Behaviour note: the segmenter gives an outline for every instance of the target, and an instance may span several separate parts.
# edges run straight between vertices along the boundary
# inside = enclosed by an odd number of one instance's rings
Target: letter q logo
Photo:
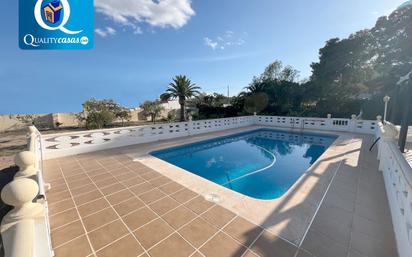
[[[62,21],[59,26],[54,27],[48,26],[44,21],[41,14],[41,5],[44,0],[38,0],[35,5],[34,12],[35,18],[38,25],[47,30],[59,30],[67,34],[71,34],[71,35],[80,33],[83,30],[77,31],[72,31],[64,27],[67,23],[69,19],[70,15],[70,6],[68,2],[68,0],[60,0],[61,3],[64,11],[63,13],[63,17]]]

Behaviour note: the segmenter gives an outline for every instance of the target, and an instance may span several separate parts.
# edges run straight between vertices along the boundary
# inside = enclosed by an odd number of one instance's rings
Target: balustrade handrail
[[[51,134],[42,136],[43,150],[45,154],[45,159],[55,158],[88,152],[96,151],[136,144],[152,142],[161,140],[195,135],[198,134],[255,125],[260,126],[268,126],[281,127],[290,129],[351,132],[360,133],[375,134],[377,126],[377,121],[367,120],[362,120],[338,118],[297,117],[277,116],[254,116],[244,116],[215,119],[155,124],[149,124],[141,126],[124,127],[105,129]]]
[[[379,169],[383,172],[383,176],[391,213],[392,220],[397,246],[398,252],[400,257],[409,257],[412,250],[412,202],[411,198],[412,194],[412,169],[405,157],[401,152],[397,144],[397,139],[399,132],[397,127],[390,123],[386,122],[385,124],[379,124],[380,126],[377,136],[381,137],[378,150],[378,159],[380,160]]]
[[[406,180],[406,181],[411,189],[412,187],[412,169],[411,167],[402,154],[399,149],[396,143],[394,142],[388,142],[389,147],[395,159],[400,166],[402,168],[400,169]]]
[[[77,131],[69,132],[58,133],[42,134],[42,138],[46,139],[51,137],[62,136],[66,136],[70,135],[71,136],[87,133],[112,132],[110,131],[125,130],[138,129],[155,127],[169,125],[192,123],[207,121],[213,121],[229,119],[234,119],[243,118],[254,117],[250,115],[251,116],[244,116],[232,117],[213,119],[197,120],[178,122],[158,122],[150,124],[146,124],[130,126],[118,127],[112,128],[108,128],[94,129]]]
[[[387,122],[386,123],[386,124],[380,127],[381,135],[386,133],[390,133],[390,135],[389,139],[391,139],[386,142],[388,146],[392,153],[392,155],[400,166],[401,167],[401,171],[405,178],[408,184],[412,189],[412,168],[405,158],[403,154],[400,151],[398,146],[396,142],[397,137],[399,133],[399,128],[391,123]]]
[[[24,151],[17,154],[15,158],[15,162],[19,169],[13,180],[2,189],[1,194],[1,198],[5,203],[14,207],[11,211],[6,214],[1,223],[1,233],[3,240],[3,244],[5,257],[51,257],[53,254],[50,233],[50,225],[48,217],[48,209],[43,179],[42,148],[41,134],[34,126],[30,126],[28,136],[28,151]]]

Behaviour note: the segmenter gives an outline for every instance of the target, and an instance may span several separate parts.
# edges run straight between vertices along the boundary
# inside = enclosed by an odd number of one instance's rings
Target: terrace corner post
[[[399,138],[399,143],[398,141],[400,151],[403,153],[405,152],[405,149],[408,131],[410,120],[411,111],[412,99],[412,75],[409,77],[409,81],[407,85],[406,93],[404,97],[403,104],[405,109],[404,110],[402,119],[401,124],[401,128]]]

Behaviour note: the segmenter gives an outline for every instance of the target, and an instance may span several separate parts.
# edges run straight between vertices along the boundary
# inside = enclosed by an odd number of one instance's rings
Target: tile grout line
[[[141,201],[146,205],[144,206],[148,208],[159,217],[158,218],[156,218],[161,220],[171,228],[173,232],[149,248],[148,247],[148,251],[149,251],[176,233],[177,234],[185,241],[195,250],[191,255],[195,253],[196,252],[200,252],[199,248],[194,246],[193,244],[184,238],[184,236],[178,231],[189,224],[193,221],[198,218],[200,218],[204,220],[201,216],[202,215],[217,205],[214,203],[208,208],[204,211],[202,213],[198,214],[189,209],[189,211],[193,212],[196,216],[185,224],[181,226],[178,230],[170,226],[168,222],[165,220],[158,214],[148,205],[145,202]],[[164,215],[168,213],[189,202],[198,197],[202,197],[202,196],[196,193],[196,196],[186,201],[173,209],[169,211],[162,215]],[[172,194],[174,194],[180,191],[182,191],[187,188],[183,186],[183,188]],[[142,227],[150,223],[151,222],[149,222],[134,231],[136,231]],[[154,170],[153,171],[155,172],[163,176],[163,175],[158,172]],[[166,196],[162,198],[163,199],[171,196],[167,195]],[[135,196],[141,200],[139,196]],[[175,181],[173,179],[170,183]],[[148,168],[152,170],[149,166]],[[142,164],[143,165],[147,167],[146,165]],[[132,194],[134,194],[135,195],[133,191]],[[153,202],[149,203],[152,204]],[[210,222],[205,221],[208,223]],[[159,187],[154,187],[157,188]]]
[[[240,217],[244,219],[263,230],[265,230],[279,238],[288,243],[296,247],[298,247],[295,243],[287,239],[280,235],[277,235],[272,232],[271,232],[265,228],[262,224],[257,224],[253,221],[247,217],[242,215],[227,208],[221,205],[220,206],[232,212]],[[155,169],[149,166],[148,166],[139,160],[134,161],[132,162],[139,163],[162,175],[163,176],[167,177],[172,180],[176,183],[179,183],[173,179],[168,177],[169,176],[164,175],[162,171],[159,171],[159,169]],[[197,194],[203,197],[203,193],[198,193],[194,191]],[[183,187],[187,188],[186,186]]]
[[[235,215],[232,219],[227,222],[224,226],[221,226],[223,227],[219,229],[208,239],[198,247],[198,248],[200,252],[200,248],[201,248],[214,238],[215,236],[221,232],[225,234],[226,236],[226,233],[222,230],[231,223],[234,219],[238,217],[238,215]],[[203,218],[199,216],[199,218],[200,218],[204,220]],[[231,236],[228,237],[232,238]],[[238,241],[236,240],[235,240],[236,242]],[[243,246],[244,245],[240,244],[241,245]],[[209,221],[208,223],[210,224]]]
[[[218,204],[214,204],[206,210],[200,214],[198,214],[189,209],[190,211],[196,215],[196,217],[192,219],[188,222],[180,227],[179,226],[179,230],[186,226],[193,221],[198,218],[200,218],[210,224],[210,222],[206,220],[202,217],[200,216],[202,215],[212,208]],[[288,240],[287,240],[282,237],[278,235],[276,235],[269,231],[265,228],[252,222],[245,218],[245,219],[250,222],[254,225],[262,229],[262,234],[265,230],[266,231],[274,235],[280,239],[296,247],[296,245]],[[242,246],[246,248],[246,250],[250,250],[252,253],[257,254],[249,248],[252,244],[250,246],[246,246],[244,245],[235,238],[228,234],[224,231],[220,231],[223,233],[227,236],[229,237]],[[190,201],[199,196],[204,197],[202,195],[195,192],[198,195],[196,196],[190,200],[189,200],[170,210],[164,214],[162,216],[180,207],[180,206],[184,206],[185,208],[184,204]],[[153,171],[159,174],[159,178],[161,176],[168,177],[163,175],[163,174],[151,168],[140,162],[137,162],[144,166],[150,169],[151,170],[145,173],[147,173],[151,171]],[[167,195],[163,197],[162,198],[150,203],[151,204],[155,202],[159,201],[169,196],[170,197],[171,196]],[[183,186],[183,188],[173,193],[174,194],[185,189],[187,187]],[[152,222],[152,221],[148,223],[143,225],[134,231],[135,231],[147,225]],[[151,180],[155,180],[157,177],[150,180],[145,179],[149,184]],[[162,185],[158,186],[153,189],[149,190],[151,191],[162,186],[166,184]],[[178,183],[172,179],[168,178],[173,181],[166,183],[168,184],[173,182]],[[238,216],[244,218],[238,214],[234,213],[236,218]],[[163,241],[172,235],[173,233],[162,240],[160,241]],[[187,241],[179,232],[178,234],[186,241]],[[212,237],[207,240],[208,241],[212,239],[215,235],[215,233]],[[199,248],[194,247],[196,250],[200,252]],[[225,227],[232,221],[232,220],[225,225]],[[126,166],[129,170],[133,171],[127,166]],[[152,249],[155,245],[150,248],[148,249]],[[225,207],[221,206],[225,209],[227,209]],[[128,185],[126,187],[129,189]],[[137,197],[140,199],[139,195]],[[159,241],[156,245],[160,243]],[[133,191],[132,193],[135,195]],[[164,221],[162,218],[160,219]],[[151,208],[150,209],[154,212]],[[156,211],[155,214],[157,215]],[[214,226],[213,224],[210,225]],[[178,232],[177,230],[174,231]],[[257,236],[256,241],[258,238]],[[202,246],[204,245],[203,243]],[[196,252],[192,253],[193,254]]]
[[[351,229],[349,239],[349,243],[347,247],[347,257],[350,257],[350,253],[352,246],[351,248],[352,242],[352,238],[354,222],[354,218],[356,210],[357,200],[359,195],[360,183],[360,176],[361,176],[360,174],[357,182],[356,195],[355,199],[354,208],[352,216],[351,225]],[[360,169],[360,171],[361,173],[363,169]],[[362,152],[362,149],[361,150]]]
[[[181,204],[180,204],[176,207],[164,213],[163,215],[165,215],[169,213],[182,206],[189,201],[192,200],[198,196],[195,196],[187,201]],[[102,211],[103,211],[108,209],[112,207],[110,206],[107,207],[99,210],[89,214],[81,218],[87,218]],[[79,220],[74,220],[57,227],[52,230],[57,230],[78,221]],[[87,204],[103,199],[107,201],[104,197],[100,197],[100,198],[90,201],[80,205],[77,205],[77,207],[81,207]],[[122,215],[122,217],[129,215],[145,207],[146,206],[142,206],[127,213]],[[114,206],[120,204],[135,198],[139,198],[134,195],[133,196],[122,201],[112,206]],[[52,215],[51,217],[58,215],[71,210],[75,208],[76,207],[73,207]],[[94,229],[89,231],[89,233],[94,231],[100,228],[113,222],[114,221],[110,221],[110,222],[104,224]],[[171,198],[171,197],[167,195],[157,200],[150,203],[151,204],[158,202],[168,197]],[[177,193],[185,189],[186,188],[182,188],[171,194],[173,194]],[[114,194],[127,189],[127,188],[123,189],[115,192]],[[154,189],[150,189],[142,194],[152,191]],[[145,224],[134,230],[135,231],[140,228],[145,226],[146,224]],[[148,223],[147,224],[148,224],[152,222],[152,221]],[[137,200],[141,201],[140,199]],[[72,198],[67,198],[70,199]],[[68,240],[71,241],[73,240]]]
[[[343,162],[343,160],[341,160],[333,175],[331,180],[328,185],[328,186],[317,207],[314,214],[311,219],[305,232],[301,240],[298,245],[297,245],[299,249],[301,248],[305,238],[306,238],[308,232],[314,221],[317,214],[321,207],[332,184]]]
[[[323,203],[324,199],[325,199],[328,192],[335,178],[338,173],[341,166],[344,160],[342,160],[344,159],[340,160],[339,164],[335,171],[322,198],[308,226],[298,246],[298,250],[295,254],[294,257],[297,257],[298,252],[299,254],[299,249],[302,249],[312,254],[312,253],[302,248],[302,245],[309,231],[320,208]],[[351,135],[349,142],[352,142],[354,139],[353,135],[352,137]]]
[[[81,219],[81,217],[76,205],[76,203],[73,204],[75,204],[75,208],[78,216],[79,216],[80,222],[81,223],[85,233],[86,238],[92,251],[92,253],[95,257],[96,255],[96,253],[93,246],[92,245],[89,236],[87,235],[87,231],[83,222]],[[67,185],[68,186],[64,173],[62,169],[61,170],[60,162],[57,163],[59,163],[59,167],[62,174],[62,176],[64,180]],[[73,199],[74,199],[71,192],[69,186],[68,189],[68,190]]]
[[[119,214],[115,209],[112,204],[108,201],[106,197],[102,192],[100,189],[94,182],[86,173],[86,175],[98,189],[97,190],[101,193],[103,194],[103,198],[107,201],[114,212],[115,212],[119,219],[126,228],[128,231],[134,238],[135,239],[146,254],[150,255],[146,250],[141,243],[130,229],[125,223],[122,218]],[[81,163],[75,158],[79,165],[81,165]],[[108,246],[114,243],[112,242],[111,242],[107,245]],[[97,160],[96,163],[100,164],[103,168],[104,168]],[[99,251],[105,247],[105,246],[99,249]]]
[[[69,200],[69,199],[73,201],[74,198],[77,197],[85,195],[95,190],[97,190],[97,187],[96,189],[73,196],[73,198],[65,198],[61,200],[51,203],[54,204],[61,203],[61,202]],[[123,184],[124,180],[120,181],[117,181],[111,184],[102,187],[102,189],[112,186],[116,183],[120,183],[122,186],[132,188],[127,185]],[[140,185],[144,183],[150,183],[150,180],[147,180],[141,177],[137,174],[136,173],[136,177],[142,178],[143,182],[133,185],[132,187]],[[107,194],[107,196],[114,194],[118,192],[127,189],[125,188],[120,190],[119,190],[110,194]],[[82,206],[91,202],[95,201],[97,200],[91,200],[93,201],[86,202],[79,205],[77,206]],[[161,186],[165,186],[174,182],[173,180],[169,182],[161,185]],[[53,215],[59,214],[68,210],[73,209],[71,208],[70,208],[54,214]],[[153,190],[157,187],[154,187],[154,188],[144,192],[142,194]],[[55,193],[61,193],[65,191],[69,191],[66,189]],[[81,186],[74,189],[77,189],[86,186]],[[81,175],[85,175],[88,173],[86,172],[85,172]],[[183,189],[179,189],[178,191],[174,192],[175,193]],[[93,177],[88,177],[92,180]],[[111,176],[115,179],[115,178],[112,174]],[[162,200],[160,199],[159,199],[155,201]],[[124,202],[122,201],[117,204]],[[68,189],[69,185],[67,185]],[[109,179],[104,179],[107,180]],[[103,181],[105,180],[100,180]]]
[[[146,208],[150,209],[155,215],[169,226],[172,230],[173,231],[174,229],[174,233],[172,233],[165,238],[161,240],[154,245],[147,249],[147,252],[154,248],[154,247],[158,245],[162,242],[170,237],[175,233],[176,233],[194,249],[195,249],[196,252],[197,248],[188,241],[176,230],[172,227],[159,215],[148,205],[143,201],[142,201]],[[143,200],[133,192],[131,191],[132,194],[136,196],[139,200]],[[189,200],[187,202],[192,200],[198,196],[196,196]],[[121,164],[124,166],[121,162],[120,164]],[[159,172],[153,171],[157,173]],[[126,188],[129,189],[129,187]],[[183,187],[182,191],[184,189]],[[167,196],[168,195],[164,196],[167,197]],[[134,231],[136,231],[135,229]],[[149,254],[148,252],[147,254]],[[133,234],[134,236],[134,233]]]
[[[253,221],[246,217],[225,207],[221,205],[220,206],[232,212],[238,216],[244,219],[253,224],[253,225],[258,227],[265,231],[269,232],[271,234],[275,235],[275,236],[289,244],[290,244],[295,247],[297,247],[299,246],[295,243],[285,238],[281,235],[278,235],[272,232],[271,232],[261,224],[257,224]],[[135,161],[133,162],[137,162],[145,166],[166,177],[162,172],[156,169],[150,167],[140,161]],[[175,179],[170,178],[168,178],[172,180],[176,183],[179,183],[175,181],[174,180]],[[199,193],[195,192],[196,193],[199,195],[203,197],[203,195]],[[233,238],[234,239],[237,241],[237,239]],[[231,237],[230,234],[229,236]],[[185,185],[184,187],[186,187]]]
[[[258,239],[262,236],[265,231],[266,230],[262,230],[258,235],[251,243],[248,248],[248,250],[253,251],[251,252],[255,253],[250,247],[254,245]],[[246,252],[241,256],[242,257],[246,254]],[[258,254],[255,255],[259,256]]]
[[[235,216],[199,247],[195,247],[182,236],[177,230],[172,227],[171,228],[174,232],[151,247],[150,249],[154,248],[157,245],[168,238],[176,232],[178,234],[196,250],[192,254],[198,253],[202,255],[204,254],[200,252],[199,248],[203,247],[209,241],[220,232],[232,239],[240,245],[246,248],[246,250],[243,255],[249,251],[255,255],[257,254],[249,248],[254,242],[267,230],[261,226],[257,225],[252,222],[252,224],[263,229],[260,233],[249,246],[247,246],[240,242],[235,238],[223,231],[223,229],[227,226],[237,217],[241,217],[234,212]],[[160,189],[160,187],[173,183],[178,183],[171,179],[171,181],[167,183],[156,186],[154,188],[143,193],[142,194],[149,192],[155,189],[159,189],[167,195],[150,203],[150,205],[168,197],[170,198],[172,194],[175,194],[186,189],[183,185],[182,188],[172,193],[167,193]],[[204,211],[202,213],[198,214],[189,209],[189,211],[195,214],[195,218],[189,221],[177,229],[179,230],[186,226],[194,220],[199,218],[205,221],[209,224],[211,223],[200,216],[218,205],[214,204]],[[133,232],[149,224],[155,220],[159,219],[164,221],[162,217],[155,212],[144,202],[144,206],[138,209],[132,211],[122,216],[126,216],[146,206],[155,213],[158,218],[151,221],[135,229]],[[203,195],[195,194],[197,195],[183,203],[179,203],[179,205],[163,214],[162,216],[173,211],[178,208],[182,206],[188,208],[183,205],[198,197]],[[123,184],[124,180],[121,181],[112,175],[115,180],[121,184],[126,187],[126,188],[113,193],[114,194],[127,189],[130,191],[130,186]],[[150,183],[150,181],[158,179],[156,177],[150,180],[142,178],[145,182],[139,183],[138,185],[145,183]],[[122,237],[101,248],[99,251],[104,248],[128,235],[126,235]],[[122,163],[118,164],[122,165],[132,172],[137,172]],[[164,176],[164,175],[149,167],[147,167],[160,175],[157,177]],[[132,192],[133,195],[139,199],[140,199],[139,195]],[[132,197],[122,201],[123,202],[132,199]],[[99,161],[95,161],[101,166],[103,166]],[[102,227],[115,221],[112,221],[100,227]],[[290,242],[282,238],[278,237],[286,242]],[[105,167],[103,167],[104,170],[110,173]],[[88,175],[87,177],[92,180],[92,178]],[[135,175],[140,177],[138,173]],[[97,200],[95,200],[88,202],[88,203],[92,202]],[[114,206],[111,203],[110,207]],[[101,192],[100,188],[97,189]],[[166,221],[166,225],[167,223],[170,228],[170,226]],[[95,213],[103,211],[101,210]],[[96,185],[93,181],[91,182]],[[94,215],[90,214],[87,216]],[[97,228],[92,231],[99,229]],[[137,186],[136,184],[132,186]],[[88,204],[85,203],[81,205]],[[147,173],[151,171],[145,172]],[[109,185],[105,187],[109,187]],[[106,197],[102,197],[101,199]],[[145,166],[144,164],[141,165]],[[210,225],[214,226],[213,224]],[[144,253],[140,254],[143,255]],[[87,172],[84,173],[87,174]],[[119,218],[122,219],[122,217]]]
[[[262,229],[262,234],[265,230],[266,231],[274,235],[285,242],[294,246],[297,247],[295,244],[284,238],[279,235],[276,235],[269,231],[265,228],[260,225],[258,225],[246,218],[236,213],[231,211],[233,213],[235,214],[235,217],[240,217],[246,220],[255,226],[256,226]],[[212,208],[217,205],[229,211],[228,209],[220,205],[216,204],[212,206],[207,210],[198,215],[199,214],[195,213],[196,217],[191,220],[187,223],[183,225],[179,228],[179,230],[186,226],[193,221],[198,218],[200,218],[207,222],[209,224],[213,226],[215,225],[211,224],[210,223],[210,222],[206,220],[202,217],[200,216],[202,215],[206,212]],[[249,246],[244,245],[235,238],[228,234],[224,231],[220,231],[223,233],[227,236],[229,237],[252,252],[252,253],[257,254],[249,248]],[[164,176],[163,174],[158,171],[151,168],[140,162],[138,162],[142,165],[143,165]],[[202,195],[195,192],[197,195],[203,197]],[[207,240],[208,241],[214,237],[215,233],[212,237]],[[169,178],[170,179],[176,183],[179,183],[173,180],[173,179]],[[232,220],[228,222],[225,226],[229,224]],[[185,186],[182,186],[184,187],[184,188],[180,190],[184,190]],[[169,211],[171,212],[175,209]],[[194,213],[194,212],[190,210],[190,211]],[[258,238],[257,236],[256,241]],[[200,252],[199,248],[198,251]]]

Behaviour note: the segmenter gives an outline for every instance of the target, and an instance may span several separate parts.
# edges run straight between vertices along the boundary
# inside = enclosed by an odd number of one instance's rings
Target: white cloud
[[[211,39],[207,37],[205,37],[204,40],[205,41],[205,45],[213,49],[214,51],[218,45],[218,42],[214,41]]]
[[[131,27],[135,34],[141,34],[142,30],[138,24],[145,23],[153,27],[159,27],[163,28],[170,27],[177,29],[185,25],[195,13],[191,5],[191,0],[95,0],[95,7],[98,12],[110,18],[115,22],[121,25]]]
[[[95,29],[95,32],[102,37],[106,37],[109,36],[114,35],[116,34],[116,30],[114,28],[110,27],[107,27],[103,28],[99,28]]]
[[[245,44],[245,40],[239,37],[236,37],[235,33],[232,31],[226,31],[223,35],[217,36],[216,39],[212,39],[209,37],[205,37],[204,40],[205,45],[209,47],[214,50],[218,49],[223,50],[228,47],[235,46],[240,46],[244,44]]]

